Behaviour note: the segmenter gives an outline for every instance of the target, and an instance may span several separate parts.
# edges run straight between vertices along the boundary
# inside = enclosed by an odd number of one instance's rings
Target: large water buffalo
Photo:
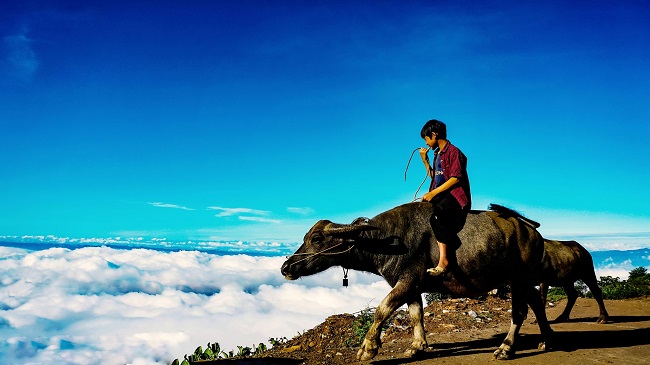
[[[598,286],[591,255],[585,248],[575,241],[565,241],[545,240],[544,244],[546,253],[543,264],[542,275],[542,281],[540,285],[540,291],[545,305],[549,285],[554,286],[563,287],[567,295],[568,300],[565,308],[562,314],[555,319],[554,322],[560,322],[567,321],[578,296],[577,291],[574,286],[575,282],[580,279],[587,285],[598,304],[600,313],[597,323],[606,323],[608,319],[608,314],[605,308],[602,296],[602,291]]]
[[[485,293],[506,283],[510,284],[512,292],[512,324],[504,341],[494,354],[495,358],[506,359],[513,357],[515,338],[526,316],[529,303],[536,315],[542,338],[539,348],[545,350],[552,331],[547,321],[541,297],[535,287],[538,283],[544,251],[543,239],[533,225],[515,212],[498,206],[498,211],[471,212],[459,237],[462,243],[456,250],[455,263],[444,278],[430,276],[425,272],[438,261],[436,244],[432,255],[431,245],[433,234],[429,221],[433,213],[432,204],[417,202],[402,205],[382,213],[371,219],[360,218],[349,224],[338,224],[325,220],[318,221],[304,237],[304,244],[282,265],[281,272],[289,280],[319,273],[333,266],[374,273],[383,277],[393,288],[376,309],[374,321],[365,338],[357,355],[359,360],[369,360],[378,354],[381,326],[397,308],[406,303],[414,328],[414,340],[404,355],[411,356],[427,348],[424,330],[422,292],[449,293],[458,296],[472,296]]]

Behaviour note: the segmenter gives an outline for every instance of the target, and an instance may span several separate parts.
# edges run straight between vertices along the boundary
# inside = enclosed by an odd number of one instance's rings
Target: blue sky
[[[418,131],[432,117],[447,122],[450,140],[467,154],[475,209],[483,209],[491,202],[506,204],[541,222],[544,235],[559,237],[588,237],[601,243],[650,241],[648,137],[650,116],[650,8],[648,1],[604,2],[456,2],[401,2],[115,1],[98,4],[81,1],[5,1],[0,8],[0,236],[49,235],[60,237],[161,237],[173,240],[203,240],[298,241],[318,218],[347,222],[358,216],[370,216],[410,200],[425,174],[420,162],[415,160],[404,183],[404,170],[411,151],[422,144]]]

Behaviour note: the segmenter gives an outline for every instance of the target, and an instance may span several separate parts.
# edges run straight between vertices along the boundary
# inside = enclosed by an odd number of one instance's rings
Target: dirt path
[[[650,299],[604,301],[611,318],[609,324],[596,324],[598,309],[596,302],[592,299],[579,298],[571,314],[571,320],[566,323],[551,324],[555,334],[555,347],[553,351],[543,352],[537,350],[539,331],[537,325],[531,323],[532,313],[523,325],[518,342],[518,351],[514,359],[505,363],[515,365],[547,365],[564,364],[573,365],[596,364],[650,364]],[[401,351],[408,346],[408,340],[400,340],[383,348],[374,360],[363,363],[381,365],[398,364],[430,365],[434,364],[455,365],[480,364],[493,361],[492,353],[504,339],[507,327],[499,326],[499,328],[463,331],[456,333],[444,333],[428,338],[430,348],[419,359],[406,359],[402,357]],[[547,309],[547,315],[551,320],[558,316],[564,307],[563,301],[559,306]]]

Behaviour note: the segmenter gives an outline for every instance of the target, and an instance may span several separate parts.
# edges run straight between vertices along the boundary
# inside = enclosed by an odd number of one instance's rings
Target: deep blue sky
[[[548,235],[595,234],[650,236],[650,214],[648,210],[650,90],[650,9],[649,1],[430,2],[172,1],[113,1],[96,4],[85,1],[4,1],[0,11],[0,235],[53,235],[61,237],[164,237],[175,240],[300,240],[310,225],[322,217],[345,223],[360,215],[370,216],[411,199],[425,173],[417,156],[404,183],[403,172],[412,149],[424,145],[419,136],[421,126],[432,117],[447,122],[450,140],[466,153],[476,209],[484,209],[489,201],[508,205],[541,222]]]

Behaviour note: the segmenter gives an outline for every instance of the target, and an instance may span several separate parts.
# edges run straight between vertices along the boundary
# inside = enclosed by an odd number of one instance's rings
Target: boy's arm
[[[444,183],[438,187],[423,195],[422,200],[423,201],[428,201],[432,200],[435,196],[454,187],[460,180],[456,177],[451,177]]]
[[[433,169],[430,164],[427,153],[431,149],[429,148],[420,148],[420,152],[421,158],[425,166],[426,172],[429,177],[433,177]]]

